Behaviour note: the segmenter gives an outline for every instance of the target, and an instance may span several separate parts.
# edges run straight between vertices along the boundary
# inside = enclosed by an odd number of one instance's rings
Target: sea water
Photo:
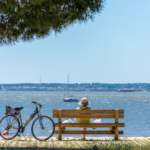
[[[70,95],[74,95],[74,98],[81,100],[82,97],[87,97],[90,102],[91,102],[90,107],[93,109],[124,109],[124,119],[119,119],[120,124],[121,123],[125,123],[125,127],[118,129],[124,131],[124,134],[118,136],[129,137],[137,137],[146,136],[150,137],[150,92],[70,92]],[[31,114],[32,114],[35,109],[35,105],[30,101],[35,101],[42,104],[43,106],[41,113],[42,115],[46,115],[52,118],[56,124],[58,121],[58,119],[52,117],[52,113],[53,109],[74,109],[77,107],[79,107],[78,102],[64,102],[63,99],[64,92],[60,92],[38,91],[0,91],[0,120],[5,114],[5,107],[6,105],[14,107],[24,107],[24,108],[21,112],[23,120],[24,121],[26,121]],[[29,124],[24,133],[27,136],[31,136],[31,128],[32,122],[36,119],[37,115],[30,124]],[[114,119],[102,119],[102,123],[114,123]],[[79,135],[62,135],[65,136],[81,136]],[[103,135],[86,135],[89,136],[105,136]],[[71,118],[73,122],[75,122],[74,118]],[[100,118],[96,118],[91,121],[95,121],[93,120],[98,119]],[[78,130],[83,130],[80,128],[78,128]],[[101,130],[105,130],[107,129],[103,129]]]

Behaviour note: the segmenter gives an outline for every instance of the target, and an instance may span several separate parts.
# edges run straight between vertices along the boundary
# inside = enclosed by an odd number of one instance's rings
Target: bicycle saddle
[[[14,109],[17,111],[18,111],[24,108],[22,107],[18,107]]]

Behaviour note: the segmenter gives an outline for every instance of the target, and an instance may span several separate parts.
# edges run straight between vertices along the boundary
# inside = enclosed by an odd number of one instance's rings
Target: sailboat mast
[[[69,76],[68,74],[67,86],[67,95],[68,97],[69,85]]]

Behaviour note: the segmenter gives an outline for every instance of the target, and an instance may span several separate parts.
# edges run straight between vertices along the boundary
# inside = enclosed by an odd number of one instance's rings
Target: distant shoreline
[[[32,91],[38,92],[36,91],[43,92],[60,92],[64,93],[66,91],[55,91],[41,90],[0,90],[0,92],[10,91],[15,92],[20,92],[18,91],[27,92],[34,92]],[[71,92],[113,92],[126,93],[130,93],[133,92],[131,93],[144,92],[150,92],[150,91],[68,91]]]
[[[27,83],[21,83],[19,84],[0,84],[0,90],[3,91],[64,91],[62,92],[70,91],[74,91],[78,92],[83,91],[92,91],[109,92],[129,92],[135,92],[150,91],[150,83],[135,83],[119,84],[101,83],[80,83],[82,84],[74,83],[65,84],[63,83]]]

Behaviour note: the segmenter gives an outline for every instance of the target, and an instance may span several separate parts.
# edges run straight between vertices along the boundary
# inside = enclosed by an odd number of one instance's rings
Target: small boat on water
[[[74,98],[74,96],[72,95],[68,96],[69,92],[69,75],[68,75],[67,88],[67,97],[64,95],[63,101],[66,102],[78,102],[79,100]]]
[[[63,98],[64,102],[78,102],[79,100],[78,99],[74,99],[73,96],[67,96],[69,97],[65,97]]]

